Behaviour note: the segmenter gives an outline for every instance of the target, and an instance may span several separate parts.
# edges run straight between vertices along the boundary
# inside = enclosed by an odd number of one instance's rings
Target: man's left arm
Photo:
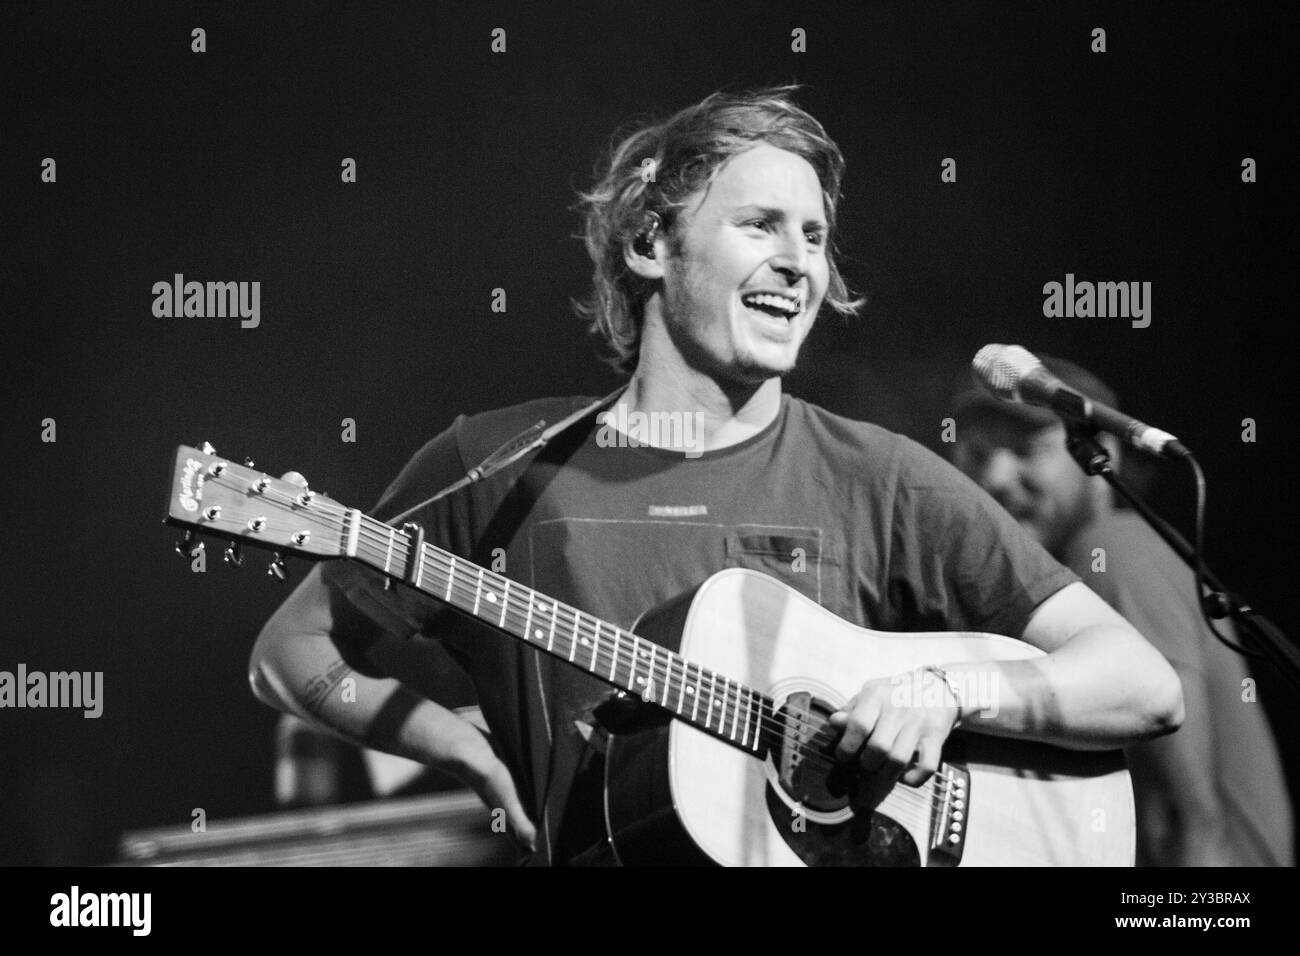
[[[1033,612],[1021,637],[1047,653],[1033,660],[946,664],[946,693],[897,696],[897,676],[871,680],[831,718],[831,725],[843,731],[835,751],[840,760],[858,759],[881,787],[898,780],[919,787],[938,769],[944,742],[959,723],[963,729],[998,736],[1024,737],[1076,750],[1110,750],[1175,731],[1185,716],[1180,681],[1170,665],[1134,628],[1082,583],[1073,583],[1052,594]],[[962,700],[961,687],[985,687],[988,699]],[[919,676],[943,684],[941,673],[925,668]]]
[[[1077,750],[1112,750],[1175,731],[1185,717],[1181,684],[1168,662],[1132,625],[1038,546],[1002,507],[959,472],[913,443],[901,443],[900,480],[893,501],[889,586],[908,596],[921,622],[942,621],[948,628],[1009,633],[1046,652],[1032,659],[1000,662],[966,662],[921,669],[917,679],[933,682],[936,693],[897,696],[898,674],[870,681],[830,718],[832,726],[843,731],[835,752],[843,761],[857,756],[864,768],[885,782],[897,779],[917,787],[937,771],[944,742],[955,727],[996,736],[1023,737]],[[976,688],[992,700],[966,700],[962,689]]]
[[[1085,585],[1073,582],[1049,597],[1032,613],[1021,638],[1046,652],[1045,656],[1023,661],[954,664],[945,668],[950,673],[992,671],[986,680],[997,696],[996,707],[978,712],[965,707],[961,723],[964,729],[1001,736],[1024,737],[1078,750],[1111,749],[1155,738],[1178,729],[1184,718],[1182,688],[1177,674],[1161,654],[1122,617]],[[967,679],[964,686],[981,686],[977,679]]]

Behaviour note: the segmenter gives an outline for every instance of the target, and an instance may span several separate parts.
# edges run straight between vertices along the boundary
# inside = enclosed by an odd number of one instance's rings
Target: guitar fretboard
[[[763,728],[774,707],[769,697],[692,662],[657,644],[439,548],[416,540],[412,535],[351,509],[347,515],[344,554],[412,587],[640,699],[666,709],[677,718],[754,755],[764,746]]]

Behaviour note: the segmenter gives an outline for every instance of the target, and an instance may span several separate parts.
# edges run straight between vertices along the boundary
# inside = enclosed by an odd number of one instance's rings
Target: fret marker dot
[[[693,687],[687,686],[686,689],[686,693],[689,695],[694,695],[695,691]]]
[[[489,592],[486,596],[487,600],[491,603],[495,603],[497,599],[494,593]]]
[[[544,633],[542,629],[535,629],[534,633],[534,637],[539,640],[541,640]]]
[[[539,612],[544,613],[547,609],[547,605],[543,602],[538,604],[538,608]]]
[[[636,679],[636,682],[640,684],[644,684],[645,682],[645,678],[643,677],[639,677],[639,675]]]
[[[590,643],[589,639],[584,636],[580,638],[580,644],[585,647],[589,645]]]

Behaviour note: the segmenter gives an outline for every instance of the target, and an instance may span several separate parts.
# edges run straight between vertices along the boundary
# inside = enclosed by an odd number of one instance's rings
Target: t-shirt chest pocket
[[[836,561],[829,553],[820,528],[761,528],[741,526],[729,531],[726,544],[726,566],[746,568],[759,571],[777,579],[820,604],[829,584],[828,575],[833,572]]]

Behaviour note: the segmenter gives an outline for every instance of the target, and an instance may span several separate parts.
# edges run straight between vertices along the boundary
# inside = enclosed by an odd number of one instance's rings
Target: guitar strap
[[[556,436],[586,416],[611,403],[626,390],[627,385],[623,385],[603,398],[579,409],[548,427],[544,418],[504,443],[492,452],[462,477],[430,497],[388,520],[388,524],[394,525],[411,514],[438,500],[486,477],[516,461],[531,451],[539,450]]]

